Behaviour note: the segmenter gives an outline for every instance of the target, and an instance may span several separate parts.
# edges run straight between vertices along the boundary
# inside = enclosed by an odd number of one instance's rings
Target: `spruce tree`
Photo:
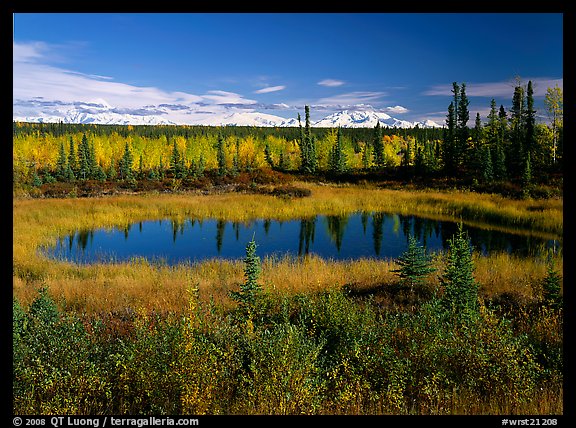
[[[524,144],[524,156],[530,155],[534,160],[534,156],[536,153],[536,112],[534,108],[533,88],[531,79],[529,80],[527,85],[526,94],[526,108],[524,112],[525,139]]]
[[[68,163],[66,166],[65,177],[65,181],[68,182],[74,182],[76,178],[74,173],[72,169]]]
[[[174,178],[181,178],[181,155],[179,149],[178,150],[176,139],[175,140],[174,138],[172,151],[170,159],[170,168]]]
[[[469,101],[466,94],[466,84],[462,83],[460,87],[460,94],[458,98],[458,107],[456,111],[456,146],[455,144],[456,152],[456,165],[459,166],[468,159],[468,153],[470,149],[468,140],[469,134],[469,129],[467,125],[469,118],[469,109],[468,111]]]
[[[275,168],[274,162],[272,158],[270,146],[268,142],[266,142],[264,151],[265,159],[269,166],[273,169]]]
[[[96,173],[94,174],[94,178],[101,182],[102,182],[106,181],[107,177],[107,176],[102,166],[100,165],[98,165],[96,169]]]
[[[124,153],[119,163],[119,170],[121,180],[131,180],[133,177],[133,173],[132,169],[133,165],[133,157],[129,147],[128,142],[125,142],[125,148]]]
[[[218,173],[220,176],[224,176],[227,172],[225,155],[224,148],[224,140],[222,135],[221,132],[218,136],[216,150],[217,148],[217,157],[218,169]]]
[[[71,170],[76,174],[78,168],[77,165],[77,159],[75,151],[75,147],[74,142],[72,137],[70,137],[69,146],[68,160],[68,164]]]
[[[417,239],[411,233],[408,237],[408,249],[398,258],[397,262],[400,266],[400,269],[391,270],[399,276],[402,284],[409,286],[412,292],[414,291],[414,287],[418,287],[424,285],[426,277],[436,269],[432,267],[432,258],[427,254],[424,246],[420,246]]]
[[[35,169],[34,169],[32,182],[32,186],[36,187],[40,187],[43,183],[42,180]]]
[[[491,107],[490,112],[487,116],[488,122],[486,126],[486,138],[488,143],[492,148],[498,144],[499,137],[498,139],[499,132],[498,117],[498,113],[496,109],[496,103],[493,98],[491,101]]]
[[[443,275],[440,280],[444,290],[444,294],[442,298],[442,304],[445,309],[460,320],[466,321],[478,314],[479,307],[478,302],[478,285],[473,277],[474,267],[472,255],[472,248],[467,236],[463,231],[461,222],[458,227],[458,232],[448,241],[449,247],[447,258],[447,263]]]
[[[456,159],[456,119],[454,103],[452,101],[448,107],[446,126],[444,129],[443,148],[443,156],[445,173],[449,176],[455,174],[457,162]]]
[[[63,141],[60,145],[59,153],[57,161],[56,172],[56,176],[59,181],[65,181],[66,179],[67,167],[67,159],[64,147]]]
[[[197,165],[196,166],[196,174],[195,172],[196,177],[203,177],[206,166],[206,164],[205,159],[203,154],[200,154]]]
[[[380,124],[380,121],[378,121],[374,128],[373,145],[372,143],[373,151],[373,161],[375,168],[382,169],[385,165],[384,145],[382,138],[382,132]]]
[[[233,171],[232,171],[234,176],[237,176],[240,172],[241,167],[240,166],[240,143],[239,139],[236,139],[235,144],[235,152],[233,158]]]
[[[311,132],[310,115],[310,110],[308,105],[305,105],[305,127],[303,131],[300,121],[300,116],[298,113],[298,118],[300,130],[300,139],[301,161],[301,170],[306,173],[313,174],[317,171],[318,163],[316,148],[315,139]]]
[[[107,174],[107,178],[112,181],[116,179],[117,177],[117,172],[115,166],[115,162],[112,158]]]
[[[422,176],[426,175],[427,171],[427,166],[426,164],[424,151],[421,147],[417,147],[416,152],[414,159],[414,170],[416,175],[421,177]]]
[[[99,175],[99,166],[96,157],[95,147],[94,142],[89,143],[88,160],[88,169],[89,177],[94,179],[98,179]]]
[[[162,180],[165,178],[165,167],[163,163],[163,156],[161,155],[159,160],[158,173],[159,178]]]
[[[515,88],[513,97],[510,121],[511,125],[511,140],[506,158],[507,158],[508,164],[507,168],[513,177],[517,177],[521,174],[525,152],[525,92],[523,87],[518,84]]]
[[[330,170],[333,174],[341,174],[345,171],[346,167],[346,156],[344,152],[343,153],[342,133],[341,127],[339,127],[337,132],[337,136],[336,141],[332,149],[330,154],[330,158],[329,162]]]
[[[547,272],[546,276],[542,282],[542,297],[545,304],[555,308],[560,308],[562,305],[561,282],[561,276],[556,270],[554,261],[551,250],[549,251],[547,259]]]
[[[403,151],[403,156],[401,161],[401,165],[407,170],[410,166],[412,162],[412,150],[411,145],[409,140],[407,140],[405,149]]]
[[[245,281],[240,286],[240,291],[234,291],[231,293],[231,297],[240,304],[240,308],[250,321],[253,317],[256,303],[258,297],[261,292],[261,287],[258,282],[261,272],[260,258],[256,254],[257,245],[253,236],[252,240],[246,245],[246,256],[244,260],[244,275]]]
[[[289,170],[290,168],[290,162],[288,156],[285,155],[283,150],[281,150],[279,156],[279,165],[278,167],[281,171],[285,172]]]
[[[143,180],[145,177],[143,166],[143,156],[144,155],[140,154],[139,159],[138,174],[138,178],[139,180]]]
[[[489,145],[485,145],[480,148],[481,156],[480,168],[482,180],[486,183],[492,182],[494,175],[492,161],[492,157]]]
[[[84,181],[90,178],[90,167],[89,163],[90,151],[88,142],[85,132],[82,136],[81,142],[78,149],[78,178]]]
[[[493,173],[494,179],[498,180],[502,180],[506,179],[506,164],[504,150],[501,143],[497,143],[493,152],[493,159],[492,163],[493,167]]]
[[[364,170],[368,170],[370,168],[371,164],[371,148],[369,143],[365,143],[362,148],[362,155],[361,159],[362,163],[362,166]]]

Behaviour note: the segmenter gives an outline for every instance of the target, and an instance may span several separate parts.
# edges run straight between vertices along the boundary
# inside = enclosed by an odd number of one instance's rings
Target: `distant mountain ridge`
[[[179,120],[168,120],[169,112],[158,108],[149,112],[145,111],[141,114],[120,113],[111,109],[94,109],[87,111],[81,109],[71,108],[51,115],[29,116],[14,116],[13,121],[39,123],[68,123],[122,125],[196,125],[219,126],[246,126],[269,127],[295,127],[299,125],[297,119],[288,119],[273,115],[263,113],[238,111],[221,113],[201,112]],[[443,127],[432,121],[414,122],[398,119],[382,112],[368,109],[364,110],[344,110],[336,112],[311,123],[312,127],[374,128],[379,121],[382,127],[412,128],[416,126],[422,128]]]

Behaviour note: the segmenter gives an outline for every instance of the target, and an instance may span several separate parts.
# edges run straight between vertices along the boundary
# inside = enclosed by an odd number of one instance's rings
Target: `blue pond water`
[[[430,253],[448,248],[448,240],[456,233],[458,225],[454,222],[437,221],[411,216],[371,212],[337,216],[323,216],[285,221],[259,219],[244,223],[231,222],[213,219],[179,221],[170,219],[140,222],[124,228],[85,230],[58,238],[54,246],[44,249],[44,253],[51,257],[80,263],[109,262],[118,262],[140,257],[170,265],[213,258],[240,259],[245,256],[246,245],[254,236],[258,245],[257,253],[260,257],[289,255],[296,257],[312,254],[325,258],[340,260],[367,258],[397,258],[406,250],[408,237],[412,233]],[[475,250],[484,253],[503,251],[524,256],[543,254],[550,247],[561,248],[561,242],[534,237],[464,226]]]

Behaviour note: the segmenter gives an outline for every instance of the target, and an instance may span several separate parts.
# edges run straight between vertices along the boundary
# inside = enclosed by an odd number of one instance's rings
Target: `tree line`
[[[551,174],[561,173],[563,165],[563,93],[558,86],[547,90],[545,102],[550,124],[537,123],[532,80],[525,85],[517,79],[509,110],[491,100],[490,111],[484,121],[478,112],[471,128],[466,83],[453,82],[453,98],[448,108],[444,128],[423,128],[401,129],[382,127],[378,122],[374,128],[311,128],[310,108],[306,105],[304,125],[298,112],[298,127],[286,128],[246,127],[94,125],[13,123],[14,155],[13,171],[15,185],[40,186],[45,183],[95,180],[112,181],[191,179],[201,178],[208,169],[222,176],[268,167],[279,171],[309,175],[326,174],[338,177],[344,174],[367,172],[402,178],[457,177],[484,184],[507,181],[518,183],[528,190],[534,182],[546,182]]]

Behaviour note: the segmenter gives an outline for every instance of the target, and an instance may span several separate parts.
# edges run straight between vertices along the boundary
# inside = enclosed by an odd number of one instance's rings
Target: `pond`
[[[58,238],[54,245],[43,250],[49,257],[76,262],[80,264],[102,262],[119,262],[142,257],[154,262],[166,263],[170,265],[215,258],[230,259],[242,259],[245,255],[246,244],[254,237],[258,246],[257,253],[260,257],[273,256],[282,257],[286,255],[296,257],[314,254],[327,259],[342,260],[365,258],[397,258],[407,249],[408,235],[414,235],[430,253],[448,248],[448,241],[457,231],[458,223],[454,222],[432,220],[413,216],[375,212],[361,212],[348,215],[329,216],[319,215],[314,217],[284,221],[258,219],[244,223],[212,219],[179,221],[172,219],[139,222],[124,228],[85,230]],[[463,225],[474,248],[484,254],[503,251],[525,257],[544,254],[547,248],[561,249],[561,241],[540,238],[530,235],[508,233]]]
[[[44,249],[44,254],[50,257],[82,264],[120,262],[139,257],[171,265],[186,262],[192,262],[215,258],[230,259],[241,259],[245,256],[246,244],[254,237],[258,245],[257,253],[260,257],[271,256],[292,256],[297,257],[314,254],[327,259],[346,260],[365,258],[397,258],[407,249],[408,235],[414,235],[430,253],[448,248],[448,240],[457,232],[458,222],[432,220],[419,217],[375,212],[362,212],[348,215],[330,216],[319,215],[314,217],[285,221],[258,219],[243,223],[212,219],[179,221],[174,219],[139,222],[123,228],[84,230],[58,238],[54,246]],[[560,249],[562,242],[523,234],[515,234],[464,225],[474,249],[484,254],[503,251],[526,257],[545,253],[548,248]]]

